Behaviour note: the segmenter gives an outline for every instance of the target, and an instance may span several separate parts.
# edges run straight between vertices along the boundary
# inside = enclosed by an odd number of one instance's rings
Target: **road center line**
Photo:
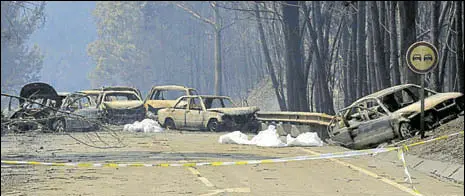
[[[383,182],[384,182],[397,188],[412,195],[419,196],[421,196],[421,194],[414,191],[414,190],[397,183],[393,181],[378,175],[377,174],[372,172],[356,166],[352,164],[336,159],[333,158],[329,158],[329,160],[330,160],[341,165],[346,166],[365,174]],[[320,155],[320,153],[314,152],[314,151],[303,148],[299,148],[302,150],[310,153],[314,155]]]
[[[190,171],[195,175],[196,175],[198,179],[204,183],[207,187],[214,187],[214,185],[206,178],[201,176],[199,171],[196,169],[192,167],[188,167],[189,171]]]
[[[251,192],[249,187],[246,187],[242,188],[232,188],[222,189],[212,190],[212,192],[210,193],[204,194],[199,196],[209,196],[216,195],[220,193],[226,193],[224,192],[234,193],[232,192],[239,193],[249,193]]]

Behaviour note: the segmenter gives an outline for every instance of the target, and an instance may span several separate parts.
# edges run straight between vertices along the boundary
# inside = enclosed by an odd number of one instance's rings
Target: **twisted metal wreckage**
[[[20,96],[11,95],[5,93],[1,93],[2,100],[8,100],[7,109],[1,111],[1,134],[11,133],[22,133],[30,131],[55,132],[68,135],[75,140],[87,146],[98,148],[116,148],[125,146],[122,142],[122,138],[118,135],[117,131],[102,121],[101,117],[95,116],[90,116],[88,112],[84,109],[82,111],[76,110],[70,107],[76,100],[87,95],[76,93],[67,96],[59,95],[50,85],[43,83],[31,83],[26,85],[21,89]],[[88,131],[85,135],[88,141],[84,141],[83,139],[79,139],[71,134],[70,130]],[[107,141],[99,134],[107,134],[115,140],[112,142]],[[101,143],[102,145],[96,143],[96,141]]]

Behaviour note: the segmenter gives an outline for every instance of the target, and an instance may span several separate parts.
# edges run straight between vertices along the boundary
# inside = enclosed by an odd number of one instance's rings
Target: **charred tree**
[[[393,85],[399,85],[400,83],[399,61],[398,43],[397,36],[398,38],[397,31],[397,23],[396,25],[397,17],[396,11],[397,9],[397,2],[395,1],[390,1],[390,31],[390,44],[391,48],[390,53],[390,60],[392,67],[391,73],[392,77],[392,81]]]
[[[301,49],[301,36],[300,29],[299,10],[299,6],[297,1],[288,1],[282,5],[283,25],[284,33],[285,37],[286,59],[286,71],[287,91],[288,109],[292,111],[309,111],[308,99],[307,92],[307,85],[303,70],[303,59]]]
[[[457,73],[458,90],[463,93],[465,93],[464,84],[464,66],[463,51],[464,47],[463,38],[463,2],[459,1],[455,1],[456,7],[456,30],[457,34],[456,39],[456,59]]]
[[[367,95],[368,91],[367,76],[366,53],[366,34],[365,30],[366,24],[366,5],[364,1],[359,1],[358,3],[357,24],[358,22],[357,39],[357,47],[358,45],[357,52],[357,86],[356,97],[359,98],[363,96]]]
[[[406,60],[405,56],[407,50],[410,45],[416,42],[416,19],[417,1],[399,1],[398,3],[400,14],[400,19],[401,27],[400,25],[401,41],[401,57],[403,77],[404,82],[416,84],[420,85],[420,76],[409,69]]]
[[[281,111],[287,111],[286,102],[282,89],[282,88],[279,87],[279,82],[276,75],[270,55],[266,40],[262,22],[260,16],[259,8],[257,3],[255,3],[255,14],[257,21],[258,25],[258,29],[260,36],[260,40],[265,59],[270,77],[271,77],[272,83],[280,108]]]

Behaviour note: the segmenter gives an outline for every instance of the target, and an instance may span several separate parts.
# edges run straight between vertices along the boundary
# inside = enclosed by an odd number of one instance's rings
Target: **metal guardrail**
[[[315,124],[327,126],[329,125],[334,116],[329,115],[322,113],[300,112],[257,112],[257,119],[261,121],[268,122],[273,122],[271,121],[280,122],[290,123],[301,124]]]

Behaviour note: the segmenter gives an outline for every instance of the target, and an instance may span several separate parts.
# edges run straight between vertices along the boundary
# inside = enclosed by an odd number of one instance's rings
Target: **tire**
[[[207,127],[208,131],[212,132],[216,132],[218,128],[218,123],[217,119],[210,119],[207,125]]]
[[[404,123],[400,123],[399,128],[399,135],[402,140],[407,139],[413,136],[412,132],[413,134],[412,128],[410,124],[405,122]]]
[[[52,126],[54,131],[57,132],[64,132],[66,129],[66,123],[65,119],[61,118],[59,119],[58,119],[55,121],[54,121]]]
[[[172,129],[176,129],[175,123],[174,122],[171,118],[167,118],[166,120],[165,118],[164,127],[169,130]]]

